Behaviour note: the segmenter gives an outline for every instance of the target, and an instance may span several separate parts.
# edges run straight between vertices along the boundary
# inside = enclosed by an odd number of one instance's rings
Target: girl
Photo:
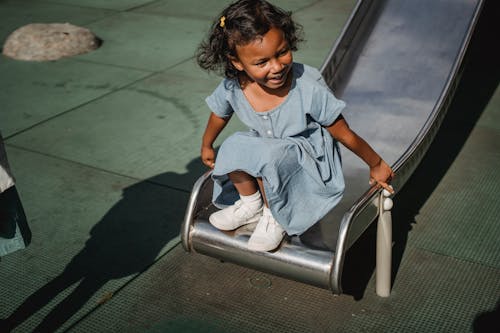
[[[370,185],[377,183],[392,192],[388,183],[394,175],[391,169],[369,145],[349,128],[341,113],[345,103],[335,98],[317,70],[309,66],[293,62],[292,52],[297,50],[301,29],[292,19],[290,14],[264,0],[240,0],[231,4],[223,11],[214,24],[207,39],[200,45],[197,55],[198,64],[204,69],[223,72],[225,78],[206,101],[212,111],[202,140],[201,157],[204,164],[213,169],[214,191],[213,203],[222,209],[210,215],[209,222],[220,230],[232,230],[249,223],[258,222],[248,242],[248,249],[259,251],[270,251],[278,247],[285,235],[301,234],[328,213],[341,199],[344,188],[338,145],[340,141],[370,166]],[[236,133],[224,141],[215,160],[214,142],[234,112],[250,130]]]

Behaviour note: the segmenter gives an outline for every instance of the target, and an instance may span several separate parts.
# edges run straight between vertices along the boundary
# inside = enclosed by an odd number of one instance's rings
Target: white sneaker
[[[259,221],[262,213],[262,207],[256,210],[244,205],[242,201],[238,199],[234,205],[230,206],[211,214],[209,218],[209,222],[218,229],[227,231],[235,229],[246,224],[253,223]]]
[[[276,249],[279,245],[283,239],[285,235],[285,231],[277,221],[270,215],[264,214],[260,219],[255,229],[248,242],[248,249],[256,251],[270,251]]]

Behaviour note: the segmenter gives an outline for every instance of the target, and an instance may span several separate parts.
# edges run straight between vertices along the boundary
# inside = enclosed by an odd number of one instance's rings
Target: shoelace
[[[274,226],[274,222],[272,218],[273,217],[267,216],[266,217],[266,224],[265,229],[267,233],[270,226]]]
[[[242,201],[240,200],[239,200],[235,202],[235,214],[238,210],[240,216],[244,218],[246,218],[250,216],[251,215],[248,207],[244,206]]]

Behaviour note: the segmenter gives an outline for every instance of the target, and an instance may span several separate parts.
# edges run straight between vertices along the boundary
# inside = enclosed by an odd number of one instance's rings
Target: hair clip
[[[223,15],[220,19],[220,24],[219,24],[221,28],[224,28],[225,27],[225,23],[226,17],[224,16]]]

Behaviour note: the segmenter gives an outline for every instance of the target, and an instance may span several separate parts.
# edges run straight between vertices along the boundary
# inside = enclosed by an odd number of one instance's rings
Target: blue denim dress
[[[318,70],[306,65],[294,63],[292,70],[292,85],[287,97],[279,106],[267,112],[256,112],[245,97],[237,80],[224,79],[206,101],[211,110],[218,116],[224,118],[231,116],[233,111],[248,128],[249,132],[236,132],[223,142],[218,152],[213,175],[214,184],[213,201],[217,207],[222,208],[234,203],[239,197],[227,174],[236,170],[241,170],[255,177],[262,177],[266,196],[273,216],[289,235],[301,234],[327,214],[341,199],[344,188],[344,181],[338,144],[323,126],[331,125],[340,114],[345,105],[343,101],[337,99],[327,86]]]

